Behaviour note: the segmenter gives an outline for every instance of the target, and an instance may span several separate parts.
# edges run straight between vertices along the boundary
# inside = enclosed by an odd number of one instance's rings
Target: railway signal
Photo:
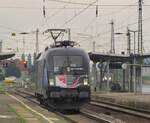
[[[27,61],[24,61],[23,64],[24,64],[24,68],[27,68]]]

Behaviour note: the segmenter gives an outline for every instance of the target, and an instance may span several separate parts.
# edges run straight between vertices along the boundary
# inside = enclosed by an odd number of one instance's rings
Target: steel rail
[[[32,94],[27,92],[16,89],[14,92],[15,94],[26,99],[39,106],[45,109],[50,110],[44,105],[39,104],[39,102],[35,100],[36,98],[35,95]],[[71,119],[70,119],[67,117],[66,117],[62,114],[53,110],[51,110],[52,112],[62,117],[68,121],[68,122],[73,123],[79,123],[75,121]],[[34,97],[35,99],[33,99]],[[18,92],[20,93],[17,93]],[[24,94],[25,94],[25,95],[24,96]],[[28,96],[29,96],[29,97],[28,98]],[[31,97],[33,98],[30,98]]]
[[[96,121],[107,123],[111,123],[110,120],[105,119],[109,117],[104,116],[104,114],[100,116],[99,114],[95,114],[95,112],[93,112],[86,110],[81,110],[79,113],[79,115],[81,115]],[[16,89],[15,95],[16,93],[17,95],[22,97],[40,106],[44,106],[42,108],[48,109],[47,108],[47,107],[43,105],[41,105],[38,103],[39,102],[35,100],[36,98],[34,94],[27,92],[22,90]],[[64,118],[68,121],[72,123],[77,123],[79,122],[72,119],[68,117],[70,116],[64,115],[63,113],[53,110],[49,110],[60,116]],[[20,93],[17,93],[18,92]]]
[[[142,109],[134,108],[127,106],[117,104],[108,102],[101,101],[97,101],[93,100],[89,103],[92,105],[96,105],[95,106],[101,107],[112,110],[125,113],[128,114],[135,115],[133,116],[138,116],[143,118],[150,119],[150,111]]]
[[[115,119],[110,116],[103,114],[98,114],[94,112],[88,110],[82,109],[81,109],[79,113],[79,114],[91,119],[99,122],[108,123],[110,123]],[[72,123],[77,123],[77,121],[75,121],[62,113],[61,112],[53,111],[53,112],[69,121]],[[34,94],[24,91],[23,91],[16,89],[17,92],[19,92],[19,94],[17,93],[18,95],[22,95],[20,94],[22,93],[31,97],[36,98]],[[23,96],[23,98],[26,98],[31,101],[37,104],[35,101],[32,101],[34,100],[26,96]],[[39,105],[41,106],[39,103],[38,104]],[[43,107],[46,108],[48,107]]]

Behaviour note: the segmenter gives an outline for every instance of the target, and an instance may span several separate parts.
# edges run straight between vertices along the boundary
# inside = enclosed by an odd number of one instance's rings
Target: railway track
[[[92,123],[90,122],[95,123],[100,123],[98,122],[106,123],[110,123],[105,121],[104,120],[104,119],[100,117],[96,114],[93,113],[95,112],[92,112],[88,113],[90,112],[86,110],[82,110],[82,111],[78,113],[74,113],[74,112],[70,114],[70,112],[68,113],[60,112],[52,110],[49,110],[60,116],[64,118],[71,123]],[[28,100],[37,105],[41,106],[46,109],[47,109],[47,107],[43,105],[40,105],[38,101],[36,101],[36,99],[35,95],[32,94],[27,92],[16,89],[15,93],[14,91],[15,94],[24,98]]]
[[[112,121],[117,121],[117,123],[124,123],[118,119],[115,118],[106,114],[93,112],[93,111],[85,109],[86,108],[84,108],[80,110],[80,114],[78,113],[79,114],[66,115],[66,114],[54,111],[52,111],[64,118],[73,123],[79,123],[79,121],[75,119],[81,119],[82,116],[83,118],[83,116],[85,117],[89,117],[87,118],[92,119],[98,122],[105,123],[112,123]],[[27,98],[31,101],[41,106],[37,101],[33,100],[34,97],[35,99],[35,95],[32,94],[28,92],[17,90],[19,93],[18,93],[21,97],[22,95],[20,94],[24,94],[29,96],[31,97],[33,98],[31,98],[24,96],[23,97],[23,98]],[[77,117],[81,117],[80,118],[79,118]]]
[[[65,114],[60,112],[54,111],[55,113],[69,121],[69,122],[74,123],[83,123],[80,121],[87,118],[92,119],[93,119],[94,123],[100,122],[101,123],[133,123],[130,121],[128,121],[128,118],[132,120],[139,119],[137,118],[141,118],[148,119],[144,122],[142,123],[146,123],[148,122],[145,122],[150,120],[150,112],[148,111],[143,110],[129,107],[115,104],[101,101],[102,102],[93,100],[88,104],[87,108],[86,106],[81,109],[80,112],[81,113]],[[17,90],[17,91],[20,96],[25,96],[22,98],[25,98],[36,104],[41,106],[37,100],[36,102],[36,99],[34,95],[28,92]],[[125,115],[120,116],[121,113]],[[94,108],[90,106],[95,106]],[[139,122],[140,123],[141,123],[140,119]],[[134,118],[129,118],[132,117]]]
[[[96,106],[105,108],[120,112],[121,112],[132,115],[148,119],[150,120],[150,111],[141,109],[135,108],[130,107],[117,104],[107,102],[101,101],[97,101],[93,100],[90,102],[91,105],[95,105]]]
[[[39,103],[36,99],[35,95],[32,94],[24,91],[21,91],[17,89],[14,91],[15,94],[30,101],[31,102],[39,106],[43,106],[41,107],[47,109],[47,107],[43,105],[39,104]],[[69,117],[66,117],[60,113],[55,111],[56,114],[64,118],[71,123],[78,123],[74,121],[73,120],[68,118]],[[18,92],[20,93],[17,93]],[[49,109],[48,108],[48,110],[49,110]],[[53,110],[53,112],[54,112],[54,111]]]
[[[89,110],[91,112],[95,112],[96,115],[96,112],[99,116],[100,117],[104,118],[104,122],[105,121],[112,123],[149,123],[150,119],[150,112],[148,111],[147,111],[140,109],[133,108],[125,106],[114,104],[111,103],[92,100],[90,103],[85,106],[85,109]]]

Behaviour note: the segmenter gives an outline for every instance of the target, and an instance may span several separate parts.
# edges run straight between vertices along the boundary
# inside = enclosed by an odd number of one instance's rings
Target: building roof
[[[0,53],[0,60],[4,60],[12,57],[16,55],[15,54],[14,52],[9,52],[5,53]]]
[[[120,55],[114,54],[106,54],[102,53],[90,52],[89,55],[90,59],[94,62],[98,62],[102,61],[102,62],[110,60],[108,61],[113,62],[128,62],[132,61],[134,57],[138,60],[141,59],[147,58],[150,57],[150,54],[138,55],[137,54],[133,55],[134,54],[129,55],[125,55],[119,54]]]

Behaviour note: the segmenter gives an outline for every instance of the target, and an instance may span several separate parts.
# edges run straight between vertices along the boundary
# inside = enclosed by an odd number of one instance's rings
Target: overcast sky
[[[11,37],[12,32],[18,33],[23,32],[32,32],[39,28],[41,33],[45,30],[49,28],[71,28],[71,39],[77,41],[81,46],[83,48],[87,51],[92,51],[92,42],[96,40],[96,51],[101,52],[108,52],[110,49],[110,23],[113,18],[115,25],[115,32],[119,32],[126,33],[127,27],[128,25],[131,30],[137,30],[138,8],[138,0],[98,0],[99,7],[98,8],[98,17],[96,17],[96,6],[89,6],[88,4],[92,3],[96,0],[45,0],[46,14],[46,18],[43,17],[43,11],[42,9],[44,4],[42,0],[0,0],[0,39],[3,40],[3,48],[5,51],[9,48],[16,49],[17,45],[17,40],[18,42],[19,53],[23,52],[23,47],[22,42],[23,36],[25,40],[25,49],[27,53],[33,53],[35,49],[35,34],[25,35],[21,35],[17,34],[15,37]],[[150,24],[150,17],[149,13],[150,9],[150,0],[144,0],[143,13],[143,30],[144,46],[145,52],[150,52],[149,40],[150,40],[149,30]],[[126,39],[126,35],[122,35],[120,36],[115,36],[115,44],[117,53],[120,53],[122,51],[126,51],[126,47],[127,43]],[[40,48],[41,52],[48,44],[52,43],[52,40],[45,40],[47,37],[47,35],[40,35],[39,40]],[[59,2],[61,1],[87,3],[87,5],[71,4],[64,2]],[[96,36],[94,35],[99,35],[92,39],[91,36]],[[131,4],[133,6],[127,6]],[[68,20],[73,19],[70,21]]]

